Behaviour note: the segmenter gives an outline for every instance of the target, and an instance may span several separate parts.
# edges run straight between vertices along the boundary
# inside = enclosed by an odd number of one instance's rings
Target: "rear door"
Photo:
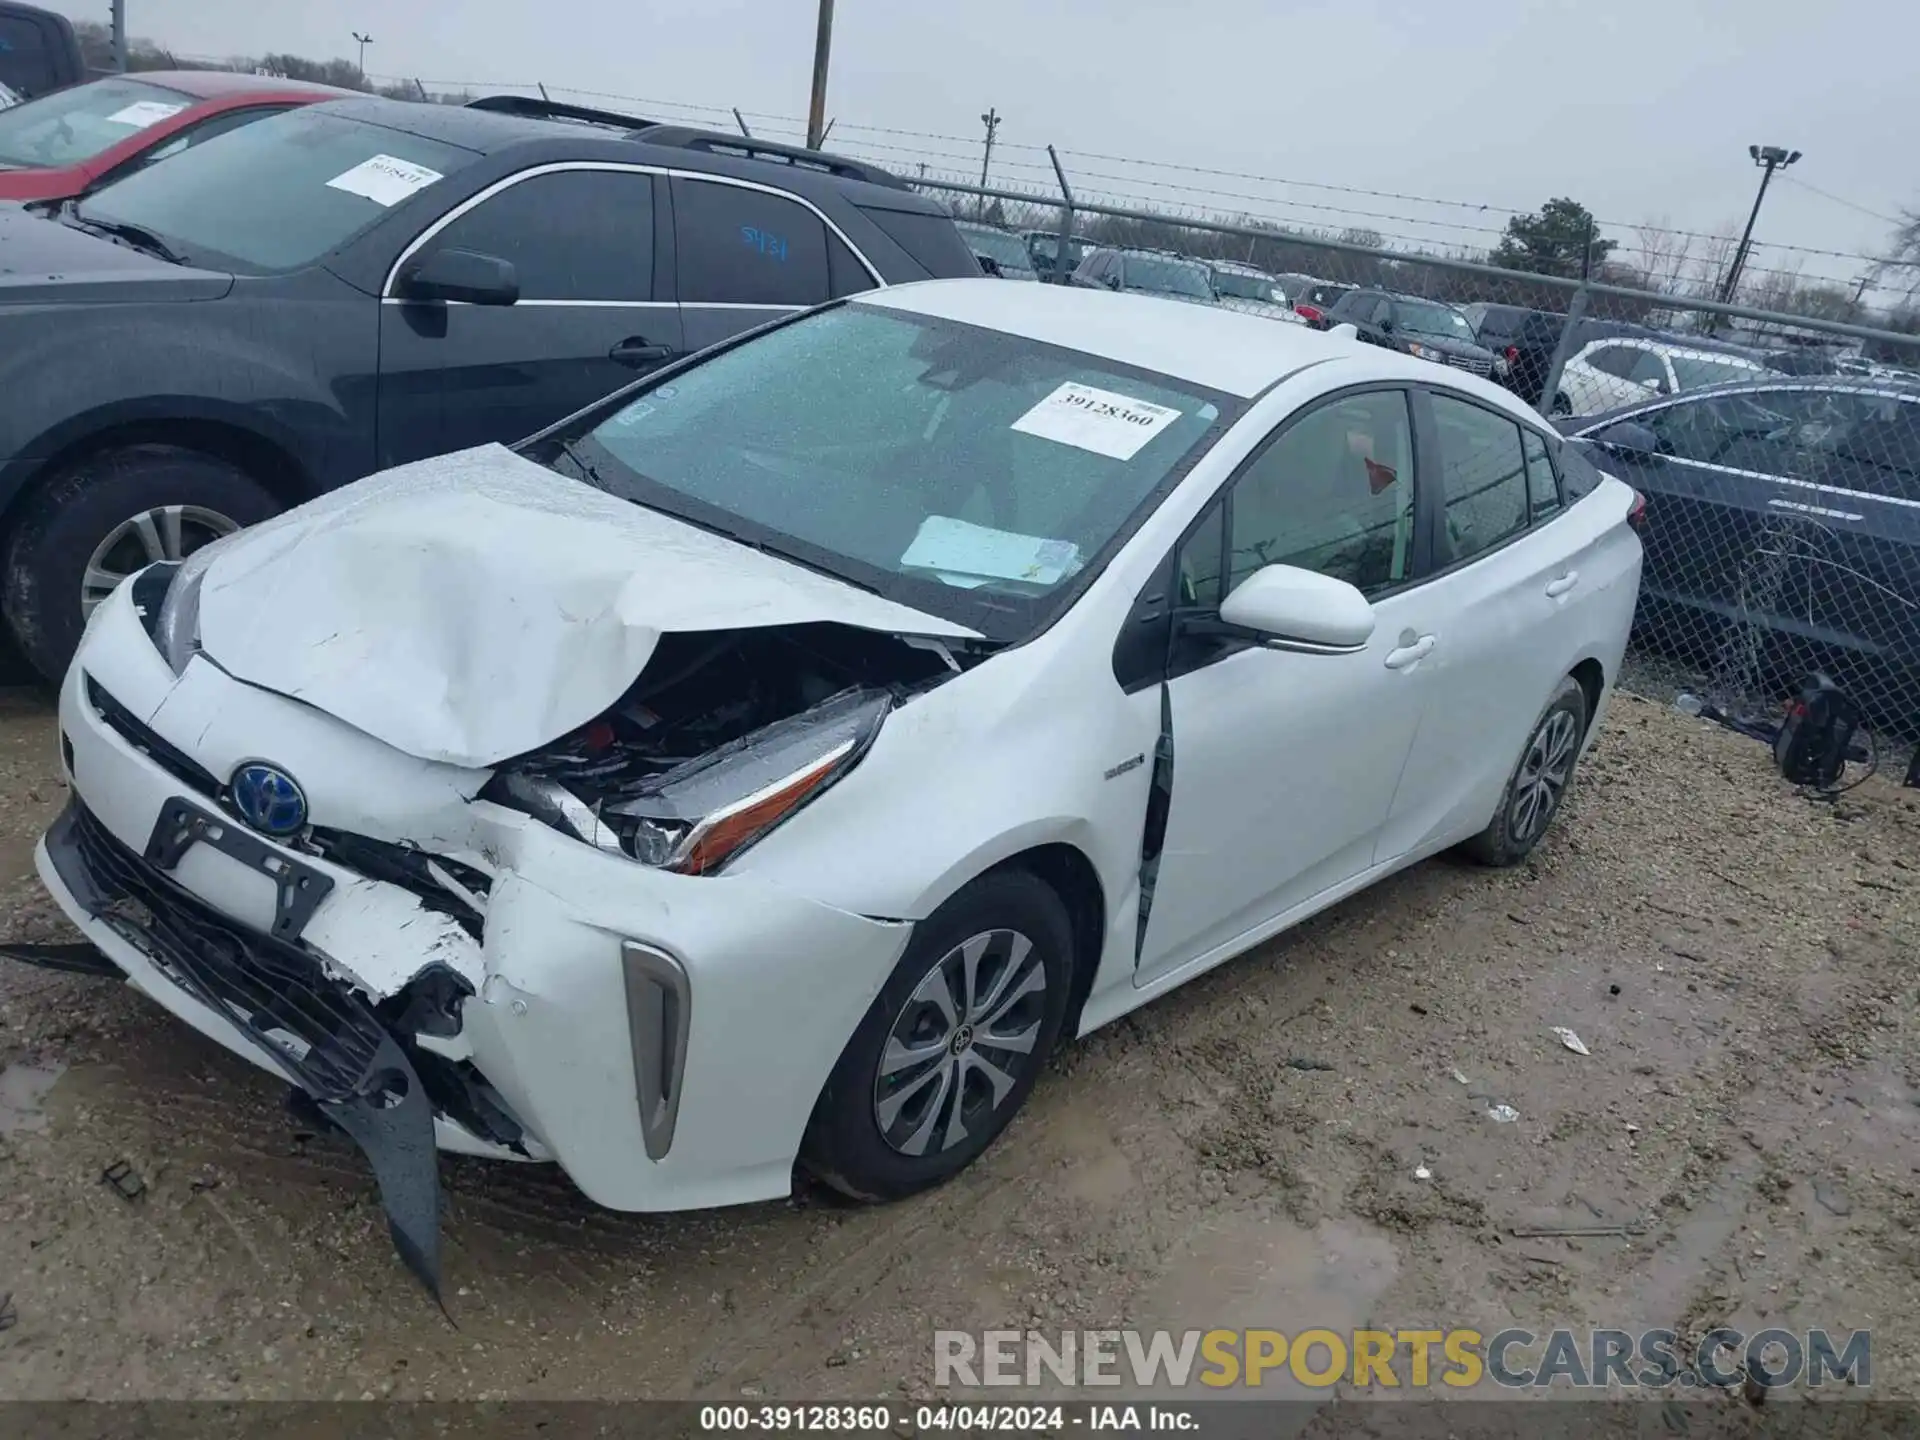
[[[505,260],[516,268],[521,298],[511,306],[405,302],[389,297],[381,305],[380,464],[391,465],[492,441],[515,442],[685,352],[680,313],[658,284],[655,189],[665,182],[638,168],[569,164],[515,176],[458,208],[416,240],[396,270],[438,248],[471,250]]]
[[[679,309],[687,350],[695,351],[787,314],[879,285],[878,273],[818,211],[794,196],[765,187],[721,177],[677,175],[671,180],[673,251]]]
[[[1380,863],[1473,833],[1489,821],[1527,737],[1558,684],[1582,658],[1595,657],[1611,668],[1619,657],[1595,653],[1624,639],[1635,600],[1639,548],[1622,518],[1604,502],[1564,504],[1549,452],[1555,443],[1501,411],[1450,391],[1416,392],[1422,443],[1422,481],[1435,500],[1434,575],[1421,586],[1421,623],[1433,640],[1420,727],[1374,857]]]

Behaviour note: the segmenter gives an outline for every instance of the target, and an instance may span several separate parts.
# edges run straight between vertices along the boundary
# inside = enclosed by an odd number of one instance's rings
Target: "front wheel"
[[[1529,736],[1490,825],[1461,848],[1483,864],[1499,867],[1516,865],[1533,851],[1557,814],[1570,785],[1588,719],[1586,696],[1577,680],[1564,678]]]
[[[895,1200],[942,1182],[970,1164],[1000,1134],[1028,1096],[1060,1033],[1072,974],[1072,933],[1065,908],[1051,887],[1026,872],[1011,870],[988,874],[961,891],[918,925],[902,958],[845,1048],[816,1104],[801,1151],[809,1171],[846,1195],[863,1200]]]
[[[57,684],[78,645],[87,615],[127,576],[155,561],[178,560],[208,542],[274,515],[281,508],[271,493],[237,468],[211,455],[168,445],[142,444],[97,454],[80,461],[44,482],[23,506],[7,545],[0,608],[28,660],[43,677]]]
[[[1572,405],[1568,396],[1563,393],[1555,395],[1550,407],[1550,415],[1557,417],[1571,417],[1573,413]]]

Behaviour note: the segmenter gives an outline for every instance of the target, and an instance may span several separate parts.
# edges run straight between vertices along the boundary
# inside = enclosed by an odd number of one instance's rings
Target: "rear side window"
[[[1530,508],[1528,472],[1522,448],[1521,428],[1515,421],[1467,402],[1436,394],[1431,400],[1440,440],[1444,536],[1451,561],[1464,561],[1491,548],[1527,527]]]
[[[562,171],[530,177],[501,191],[451,223],[435,238],[437,247],[472,250],[506,260],[515,267],[523,300],[642,301],[653,299],[653,201],[651,176],[626,172]]]
[[[833,298],[839,298],[863,292],[875,288],[877,283],[867,269],[846,245],[828,231],[827,243],[830,290]]]
[[[826,228],[818,216],[792,199],[762,191],[707,181],[675,179],[673,183],[680,300],[683,304],[731,304],[802,307],[823,303],[830,295]]]
[[[950,217],[945,214],[862,206],[861,213],[901,248],[931,277],[963,277],[978,274],[978,263]]]

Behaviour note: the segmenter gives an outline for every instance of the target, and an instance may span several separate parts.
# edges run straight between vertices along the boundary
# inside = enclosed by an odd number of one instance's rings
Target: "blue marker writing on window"
[[[745,243],[762,254],[783,262],[787,259],[788,253],[787,241],[785,237],[747,226],[741,226],[740,232]]]

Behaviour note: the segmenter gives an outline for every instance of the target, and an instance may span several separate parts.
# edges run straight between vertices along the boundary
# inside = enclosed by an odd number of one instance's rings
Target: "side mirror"
[[[994,257],[983,255],[977,255],[976,259],[983,273],[988,276],[998,278],[1002,277],[1002,271],[998,262]]]
[[[1104,280],[1106,287],[1113,291],[1118,292],[1123,287],[1120,275],[1107,275]]]
[[[1390,316],[1384,318],[1379,321],[1377,327],[1382,333],[1391,334],[1395,328],[1392,318]]]
[[[1671,393],[1671,387],[1665,377],[1656,377],[1651,383],[1651,388],[1655,394],[1666,396]]]
[[[503,306],[515,304],[519,298],[518,276],[511,262],[474,251],[448,248],[435,250],[408,266],[395,283],[397,297],[412,301],[456,302],[477,305]]]
[[[1646,459],[1657,458],[1660,452],[1658,438],[1648,427],[1631,420],[1622,420],[1611,425],[1592,437],[1593,442],[1606,452],[1624,457]]]
[[[1228,594],[1219,611],[1222,621],[1259,633],[1278,647],[1318,653],[1349,653],[1364,648],[1376,625],[1373,608],[1358,589],[1344,581],[1289,565],[1272,564],[1259,569]]]

